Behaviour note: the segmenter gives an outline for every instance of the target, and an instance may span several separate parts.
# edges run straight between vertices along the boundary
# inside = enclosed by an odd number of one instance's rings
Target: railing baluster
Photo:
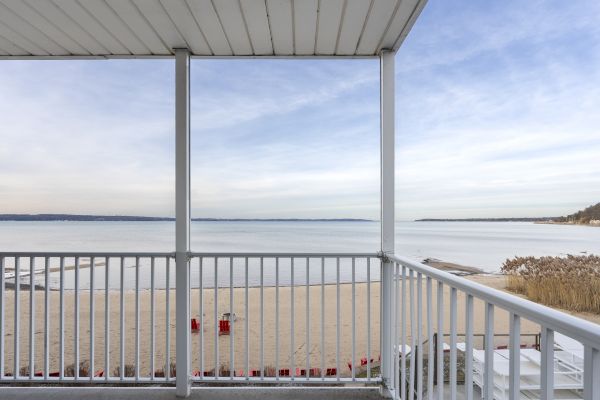
[[[295,347],[294,340],[295,336],[294,321],[294,286],[294,257],[291,257],[291,281],[290,285],[291,293],[290,297],[291,301],[290,320],[291,327],[290,354],[290,373],[292,381],[295,377],[295,356],[294,358],[295,351]]]
[[[352,317],[352,335],[351,339],[352,343],[352,380],[356,379],[356,345],[356,317],[355,284],[355,258],[352,258],[351,262],[352,272]]]
[[[214,341],[213,339],[214,347],[214,375],[215,379],[219,377],[219,335],[218,302],[218,259],[216,256],[214,259],[214,321],[215,325],[214,330]]]
[[[456,348],[457,340],[457,289],[453,287],[450,290],[450,372],[449,376],[450,382],[450,400],[456,400],[457,392],[457,352]]]
[[[136,256],[135,263],[135,351],[134,355],[135,359],[134,363],[135,379],[139,381],[140,374],[140,370],[139,366],[140,362],[140,301],[139,297],[140,287],[140,269],[139,264],[140,258]]]
[[[245,371],[246,379],[249,380],[249,310],[248,312],[249,306],[249,285],[248,278],[249,274],[248,265],[248,257],[245,257],[245,354]]]
[[[75,281],[74,318],[74,376],[75,380],[79,379],[79,338],[79,313],[80,309],[79,276],[80,258],[76,256],[75,261]]]
[[[417,277],[417,341],[418,345],[417,354],[417,399],[422,400],[423,386],[423,355],[422,324],[422,274],[418,272]]]
[[[516,400],[520,399],[520,316],[514,313],[510,313],[509,338],[509,400]]]
[[[443,349],[444,337],[444,327],[443,322],[444,308],[444,288],[442,282],[438,280],[437,287],[437,356],[436,354],[437,360],[437,387],[438,400],[444,400],[444,353]]]
[[[306,280],[305,284],[306,288],[306,294],[305,298],[306,304],[306,357],[306,379],[308,380],[310,376],[310,287],[309,278],[310,262],[308,256],[306,259]]]
[[[410,303],[409,314],[411,329],[410,328],[411,336],[411,354],[409,362],[409,399],[414,399],[415,389],[415,374],[416,352],[417,352],[416,345],[416,326],[414,314],[415,302],[414,283],[415,279],[413,270],[409,268],[409,293]]]
[[[234,311],[234,301],[233,278],[233,259],[234,258],[230,257],[229,262],[230,286],[229,288],[230,292],[230,296],[229,300],[230,304],[230,323],[231,325],[230,332],[230,377],[233,381],[235,369],[234,358],[234,333],[235,331],[234,326],[235,322]]]
[[[5,287],[6,283],[5,272],[5,257],[0,256],[0,380],[4,379],[5,375],[4,368],[5,342],[5,338],[6,334],[5,327]]]
[[[200,379],[204,378],[205,355],[204,338],[204,325],[205,321],[204,314],[204,298],[203,261],[203,257],[199,256],[199,308],[200,328],[199,332],[200,350]]]
[[[370,380],[371,378],[371,316],[371,274],[370,263],[371,259],[367,257],[367,325],[367,379]]]
[[[104,355],[105,359],[104,368],[104,375],[105,381],[108,381],[110,374],[110,310],[109,281],[110,259],[109,257],[105,257],[105,307],[104,314],[105,318],[104,341]]]
[[[20,257],[15,257],[15,290],[14,294],[15,298],[14,303],[14,347],[13,374],[14,380],[18,378],[20,374],[20,368],[19,364],[20,358]]]
[[[60,272],[60,281],[59,288],[60,286],[59,297],[59,311],[60,315],[59,320],[60,327],[59,328],[59,378],[61,381],[64,377],[64,362],[65,364],[64,355],[64,322],[65,317],[64,312],[64,257],[61,256],[59,268]]]
[[[167,256],[166,261],[166,271],[165,294],[165,304],[166,312],[165,316],[166,320],[165,333],[165,368],[164,375],[168,381],[171,378],[170,373],[170,363],[171,365],[170,356],[170,266],[171,258]]]
[[[401,336],[402,336],[400,349],[394,349],[396,355],[399,351],[401,355],[400,372],[401,380],[400,384],[401,396],[404,400],[406,396],[406,355],[407,347],[406,310],[407,299],[406,280],[406,266],[402,265],[402,311],[401,309],[402,329]],[[398,268],[398,264],[395,264],[396,266],[395,276],[397,282]],[[394,343],[395,347],[396,343]]]
[[[379,334],[380,352],[379,358],[380,367],[379,376],[382,381],[384,376],[384,372],[381,367],[381,363],[385,356],[384,354],[381,354],[381,346],[384,342],[383,317],[383,284],[381,284],[381,278],[383,275],[383,263],[380,258],[379,269],[380,284],[379,287],[379,296],[380,302],[379,300],[380,305],[379,310],[379,321],[380,325]],[[398,396],[391,395],[393,398]],[[392,273],[395,271],[393,269]]]
[[[339,382],[340,378],[340,316],[341,312],[340,307],[340,261],[339,257],[336,257],[336,377]]]
[[[49,320],[50,322],[49,313],[50,304],[49,297],[49,287],[50,283],[49,276],[49,257],[44,257],[44,294],[45,292],[44,301],[44,379],[48,379],[49,375],[49,355],[50,343],[49,341],[50,329]],[[4,354],[1,350],[0,354]],[[3,371],[0,372],[3,376]],[[2,271],[2,275],[5,273]],[[1,340],[3,341],[3,335]]]
[[[554,331],[546,327],[542,327],[541,334],[541,398],[548,400],[552,400],[554,397]]]
[[[261,379],[264,379],[264,265],[263,256],[260,259],[260,375]]]
[[[151,257],[150,264],[150,272],[151,276],[150,283],[150,379],[153,380],[155,379],[155,257]]]
[[[433,388],[434,378],[433,376],[434,372],[433,364],[434,350],[433,321],[432,308],[432,281],[431,277],[426,277],[426,297],[427,319],[427,327],[428,347],[427,386],[428,399],[433,400],[434,392],[433,394],[434,386]]]
[[[600,381],[598,377],[600,374],[600,349],[585,345],[584,348],[584,380],[583,384],[584,384],[583,396],[585,400],[596,400],[600,399]]]
[[[275,259],[275,282],[276,286],[275,295],[275,305],[276,309],[275,314],[275,376],[278,381],[279,379],[279,347],[280,343],[279,332],[279,274],[279,259],[277,256]]]
[[[473,400],[473,335],[474,313],[473,309],[474,303],[473,295],[467,295],[465,299],[466,314],[465,321],[465,341],[466,345],[465,352],[465,394],[466,400]]]
[[[399,279],[399,264],[394,262],[391,265],[393,269],[392,274],[393,300],[392,314],[393,323],[391,324],[393,328],[393,367],[392,366],[394,380],[393,381],[393,398],[399,398],[400,382],[399,371],[400,356],[398,346],[399,339],[398,334],[398,324],[400,320],[398,316],[400,308],[398,304],[400,296],[399,293],[400,284]]]
[[[35,271],[35,257],[29,257],[29,327],[29,379],[33,379],[35,372],[35,366],[34,362],[35,358],[35,307],[35,281],[34,277]]]
[[[494,374],[493,370],[494,354],[494,305],[490,303],[486,303],[485,320],[485,344],[484,348],[485,354],[485,358],[483,398],[486,400],[492,400],[494,395]]]
[[[125,321],[124,288],[125,278],[124,279],[125,264],[124,266],[125,261],[124,257],[120,257],[120,364],[119,377],[122,381],[125,376]]]
[[[94,291],[94,286],[95,258],[92,256],[90,259],[90,305],[89,303],[90,309],[89,323],[90,329],[90,340],[89,354],[90,359],[89,362],[89,376],[90,380],[93,380],[94,374],[94,366],[95,362],[94,357],[95,332],[94,331],[95,327],[94,320],[95,314]]]

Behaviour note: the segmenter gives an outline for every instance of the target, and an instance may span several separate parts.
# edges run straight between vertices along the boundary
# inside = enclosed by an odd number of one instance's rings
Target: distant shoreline
[[[596,223],[584,223],[569,221],[535,221],[534,223],[538,224],[559,225],[578,226],[599,227],[600,227],[600,224]]]
[[[458,219],[446,218],[434,218],[418,219],[414,222],[531,222],[539,224],[573,225],[600,227],[600,203],[595,204],[597,205],[590,206],[582,210],[570,215],[559,217],[534,217],[512,218],[462,218]]]
[[[543,217],[539,218],[531,217],[526,217],[522,218],[468,218],[456,219],[444,218],[438,219],[434,218],[418,219],[414,222],[524,222],[547,223],[555,223],[552,221],[559,218],[557,217]]]
[[[174,222],[176,218],[170,217],[127,216],[86,215],[70,214],[0,214],[0,221],[24,222],[33,221],[43,222],[46,221],[50,222],[69,221],[94,222],[159,222],[163,221],[170,222]],[[192,218],[192,221],[209,222],[373,222],[373,220],[366,219],[344,218],[324,219],[282,218]]]
[[[561,221],[556,218],[555,219],[549,218],[470,218],[466,219],[418,219],[413,222],[528,222],[536,224],[558,225],[579,226],[583,226],[600,227],[600,223],[585,223],[569,221]]]

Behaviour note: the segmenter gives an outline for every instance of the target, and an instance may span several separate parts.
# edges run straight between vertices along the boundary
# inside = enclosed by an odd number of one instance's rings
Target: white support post
[[[600,383],[598,379],[600,375],[600,350],[587,345],[584,348],[584,385],[583,398],[586,400],[600,400]]]
[[[190,353],[191,349],[189,324],[190,318],[190,290],[189,285],[190,269],[188,254],[190,250],[190,113],[190,55],[188,49],[176,49],[175,54],[175,108],[176,130],[176,248],[176,366],[176,397],[188,397],[190,393]]]
[[[546,400],[553,400],[554,398],[554,331],[546,327],[542,327],[541,336],[541,397]]]
[[[395,247],[395,217],[394,202],[395,170],[395,79],[394,52],[383,50],[380,56],[380,146],[381,205],[380,209],[381,215],[380,219],[381,231],[381,251],[384,256],[393,254]],[[393,372],[395,368],[393,364],[396,338],[393,337],[393,282],[393,263],[386,260],[383,264],[381,281],[382,289],[381,355],[383,385],[388,389],[392,387],[394,381]]]

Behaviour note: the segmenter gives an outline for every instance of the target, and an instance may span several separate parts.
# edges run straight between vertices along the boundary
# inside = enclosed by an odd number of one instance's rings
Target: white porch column
[[[190,297],[189,278],[190,274],[188,253],[190,249],[190,124],[190,81],[189,77],[190,59],[189,51],[185,49],[176,49],[175,54],[175,87],[176,153],[176,372],[176,396],[181,397],[187,397],[190,393],[190,353],[191,349],[190,340]]]
[[[380,139],[381,153],[380,157],[381,191],[380,221],[381,227],[381,252],[385,255],[394,254],[395,226],[394,196],[395,142],[395,101],[395,83],[394,52],[383,50],[380,56]],[[382,274],[381,278],[382,292],[381,354],[382,376],[385,387],[390,388],[394,385],[394,343],[393,330],[395,318],[395,308],[393,302],[393,262],[384,262],[382,266]]]

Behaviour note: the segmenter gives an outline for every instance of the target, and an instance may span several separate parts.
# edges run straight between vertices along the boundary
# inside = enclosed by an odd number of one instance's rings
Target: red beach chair
[[[224,335],[229,335],[230,333],[230,321],[226,320],[220,320],[219,323],[219,336]]]
[[[200,328],[198,320],[199,319],[193,318],[191,320],[191,331],[194,333],[198,332]]]
[[[286,368],[279,370],[279,376],[284,377],[289,377],[290,375],[290,370]]]
[[[325,376],[337,376],[337,368],[328,368],[327,367]]]
[[[104,377],[104,371],[103,369],[99,369],[94,375],[94,377]]]
[[[366,357],[362,357],[364,358],[361,358],[360,363],[361,366],[365,366],[370,363],[369,362]],[[370,360],[371,365],[372,363],[373,365],[374,360],[372,357]]]

